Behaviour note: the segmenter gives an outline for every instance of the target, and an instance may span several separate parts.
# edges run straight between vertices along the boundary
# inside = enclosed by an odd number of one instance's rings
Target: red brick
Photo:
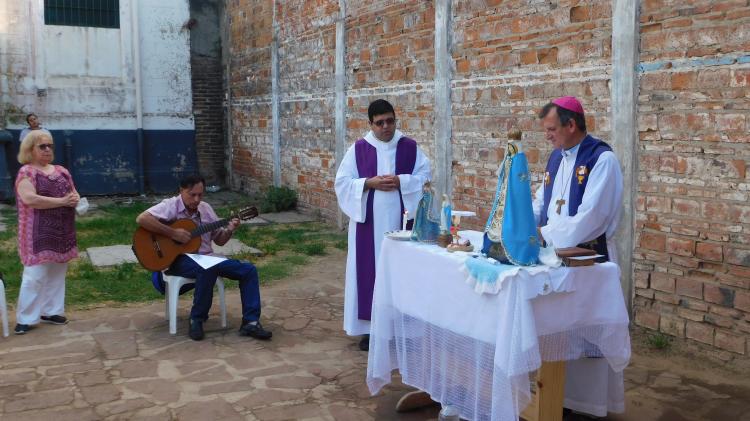
[[[741,249],[728,247],[725,252],[725,262],[731,264],[742,266],[750,267],[750,250],[745,249]]]
[[[750,85],[750,70],[737,69],[733,71],[733,77],[730,83],[730,87],[745,87]]]
[[[721,245],[711,243],[699,242],[696,245],[696,257],[705,260],[721,262],[723,259],[723,249]]]
[[[680,156],[679,155],[676,159],[675,166],[675,172],[679,174],[684,174],[686,173],[687,165],[687,160],[684,158]]]
[[[666,245],[666,251],[670,253],[682,256],[693,256],[695,248],[695,241],[671,237],[667,238]]]
[[[735,179],[736,178],[744,179],[746,176],[746,168],[747,166],[746,161],[742,160],[731,160],[730,162],[733,167],[734,167],[736,175]]]
[[[729,319],[738,320],[742,319],[743,312],[733,308],[729,308],[716,305],[710,305],[710,314],[715,314]]]
[[[648,196],[646,199],[646,210],[652,212],[669,213],[671,210],[671,200],[669,197],[657,196]]]
[[[465,59],[461,59],[456,61],[456,69],[457,73],[469,73],[470,69],[470,64],[469,60]]]
[[[658,331],[659,325],[660,316],[658,312],[641,309],[636,309],[635,316],[635,321],[637,325],[652,329]]]
[[[704,317],[704,321],[711,324],[720,327],[729,328],[734,327],[735,321],[732,319],[714,314],[706,314]]]
[[[649,288],[649,273],[644,271],[635,271],[634,275],[635,287],[640,288]]]
[[[734,303],[735,308],[745,312],[750,313],[750,291],[736,291]]]
[[[675,291],[675,281],[674,277],[668,274],[664,273],[657,272],[653,272],[650,276],[650,284],[651,288],[656,290],[665,292],[674,293]]]
[[[688,236],[697,237],[700,233],[700,231],[694,229],[688,228],[681,226],[672,226],[671,228],[671,232],[678,235],[684,236]]]
[[[718,202],[705,202],[702,207],[702,213],[705,218],[716,221],[729,222],[738,222],[741,215],[741,209],[735,207],[728,203]]]
[[[536,51],[532,50],[526,50],[521,52],[521,64],[526,65],[533,64],[537,64],[537,58]]]
[[[660,234],[647,232],[642,232],[640,240],[640,246],[646,249],[658,251],[665,251],[666,247],[666,237],[664,234]]]
[[[715,341],[714,343],[716,347],[735,353],[745,355],[746,351],[745,348],[745,337],[737,335],[727,332],[723,330],[717,330],[715,336]]]
[[[701,206],[699,201],[689,199],[673,198],[672,201],[672,211],[678,215],[695,216],[700,214]]]
[[[745,123],[746,117],[742,114],[717,114],[715,118],[716,118],[716,126],[717,130],[722,131],[741,131],[745,130]]]
[[[654,290],[654,296],[655,304],[668,304],[671,306],[675,306],[679,304],[680,298],[673,293],[669,292],[665,292]]]
[[[676,281],[676,286],[675,290],[676,294],[696,298],[703,299],[703,282],[687,277],[678,277],[674,280]]]
[[[711,326],[704,323],[699,323],[691,321],[687,321],[686,326],[686,337],[706,344],[713,345],[713,343],[715,328]]]
[[[679,132],[683,132],[687,124],[685,115],[679,114],[670,114],[668,115],[663,115],[659,116],[659,128],[662,133]]]
[[[734,307],[735,289],[713,284],[704,284],[704,297],[705,301],[721,305],[727,307]]]
[[[691,300],[685,298],[681,298],[679,304],[682,307],[700,311],[700,312],[705,313],[708,311],[708,304],[704,302],[699,299]]]
[[[671,89],[676,91],[683,90],[689,90],[695,88],[697,83],[697,76],[695,72],[678,72],[671,75]]]
[[[677,337],[685,337],[685,320],[679,317],[672,315],[666,314],[662,314],[660,319],[659,326],[659,331]]]
[[[705,314],[704,312],[690,309],[682,307],[677,307],[677,315],[685,319],[698,322],[702,322],[704,318]]]
[[[650,289],[640,288],[635,288],[635,294],[638,296],[644,297],[650,300],[654,300],[654,291]]]
[[[729,271],[728,272],[728,273],[736,276],[750,279],[750,268],[746,267],[738,266],[728,266]],[[746,288],[750,289],[750,286],[746,287]]]
[[[540,64],[557,64],[557,57],[558,49],[555,47],[547,49],[541,49],[537,50],[537,54],[538,60]]]
[[[587,6],[577,6],[570,9],[570,22],[574,23],[583,22],[591,19],[591,7]]]
[[[708,113],[695,113],[687,115],[687,128],[693,131],[701,131],[710,126],[711,124]]]
[[[640,155],[639,158],[639,165],[641,170],[652,171],[658,171],[660,165],[659,163],[661,158],[657,155]]]
[[[731,75],[729,69],[720,69],[716,70],[703,70],[698,73],[697,83],[701,89],[716,88],[724,88],[730,86]]]

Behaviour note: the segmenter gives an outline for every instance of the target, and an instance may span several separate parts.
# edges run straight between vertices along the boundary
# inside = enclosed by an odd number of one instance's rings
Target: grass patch
[[[648,335],[646,340],[649,347],[653,349],[660,350],[664,350],[668,349],[671,345],[672,341],[671,337],[660,332],[656,332]]]
[[[272,281],[286,278],[293,274],[296,266],[300,266],[308,262],[308,257],[297,255],[289,255],[277,259],[273,259],[266,262],[258,264],[259,277],[262,284],[266,284]]]
[[[298,268],[308,263],[311,256],[326,255],[328,247],[346,250],[346,235],[320,222],[256,227],[243,226],[236,232],[234,237],[248,245],[260,249],[265,256],[258,258],[247,255],[234,256],[240,259],[252,261],[258,267],[261,283],[265,284],[293,275]],[[72,307],[120,304],[149,301],[163,298],[151,285],[150,273],[137,264],[126,264],[105,268],[94,267],[87,259],[77,259],[70,262],[66,279],[66,304]],[[135,221],[136,216],[151,205],[144,203],[135,203],[127,205],[117,204],[102,206],[85,217],[77,219],[76,224],[79,252],[91,247],[131,243],[136,226]],[[6,230],[0,233],[0,272],[4,274],[7,300],[12,306],[16,303],[23,269],[17,251],[17,217],[15,208],[1,210]],[[231,213],[228,207],[216,208],[218,215],[225,216]],[[236,282],[227,282],[227,288],[236,288]]]
[[[317,256],[326,255],[326,244],[322,243],[310,243],[308,244],[303,244],[297,245],[292,249],[296,252],[304,254],[310,256]]]
[[[149,204],[139,203],[130,205],[112,205],[104,206],[90,217],[77,218],[76,225],[78,246],[80,250],[84,250],[90,247],[94,247],[118,244],[130,244],[136,227],[135,220],[138,215],[144,210],[151,206]]]

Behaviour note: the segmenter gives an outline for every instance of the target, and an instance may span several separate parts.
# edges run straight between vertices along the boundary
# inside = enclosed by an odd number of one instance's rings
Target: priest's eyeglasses
[[[380,120],[375,121],[371,122],[378,127],[382,127],[386,124],[390,126],[395,124],[397,120],[396,119],[391,117],[392,118],[387,118]]]

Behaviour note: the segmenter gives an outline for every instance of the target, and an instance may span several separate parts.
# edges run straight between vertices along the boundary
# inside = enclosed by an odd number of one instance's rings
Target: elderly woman
[[[18,213],[18,251],[24,268],[18,301],[15,334],[24,334],[40,321],[56,324],[66,324],[67,320],[64,315],[65,279],[68,261],[78,256],[75,231],[75,208],[80,198],[69,172],[61,166],[51,164],[54,158],[54,144],[51,134],[35,129],[22,140],[17,160],[23,165],[18,173],[15,185]]]

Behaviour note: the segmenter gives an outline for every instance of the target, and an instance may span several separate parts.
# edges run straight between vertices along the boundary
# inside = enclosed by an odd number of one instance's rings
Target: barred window
[[[119,28],[120,24],[119,19],[120,15],[119,4],[119,0],[45,0],[44,5],[44,9],[45,25],[52,25],[75,26],[110,28]]]

